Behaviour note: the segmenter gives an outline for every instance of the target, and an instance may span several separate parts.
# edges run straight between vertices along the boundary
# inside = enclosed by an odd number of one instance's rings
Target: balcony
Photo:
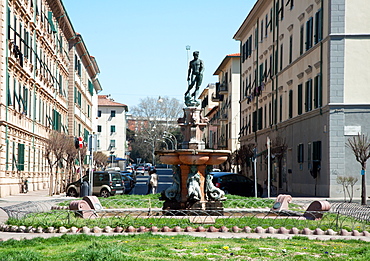
[[[224,83],[220,84],[219,88],[219,92],[217,92],[221,95],[225,95],[226,94],[227,96],[228,92],[228,84],[226,82],[222,82]]]
[[[215,102],[220,102],[224,100],[224,96],[219,94],[220,93],[216,93],[212,95],[212,101]]]
[[[228,119],[228,114],[227,113],[223,113],[221,114],[220,115],[220,121],[227,121]]]

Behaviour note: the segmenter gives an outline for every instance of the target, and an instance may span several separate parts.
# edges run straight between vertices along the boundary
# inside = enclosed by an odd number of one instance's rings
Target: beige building
[[[83,135],[92,131],[94,105],[93,101],[97,91],[101,89],[96,77],[99,71],[94,58],[89,55],[80,35],[75,32],[63,5],[60,0],[41,0],[33,1],[19,0],[15,1],[7,0],[1,2],[0,7],[0,57],[1,61],[0,104],[0,197],[19,193],[22,182],[27,179],[29,183],[29,190],[43,189],[48,187],[50,170],[44,156],[45,148],[45,142],[51,130],[55,130],[72,135]],[[75,56],[76,60],[70,58]]]
[[[238,141],[240,129],[240,123],[239,119],[240,107],[239,103],[240,97],[240,54],[231,54],[226,56],[213,74],[219,76],[219,81],[216,85],[216,92],[219,96],[217,100],[219,101],[219,120],[220,124],[219,129],[220,133],[219,134],[218,148],[230,150],[232,153],[239,148],[239,141]]]
[[[214,111],[217,110],[218,106],[218,101],[216,102],[212,100],[212,98],[215,94],[216,90],[216,84],[212,83],[211,83],[207,85],[197,99],[201,100],[201,110],[202,108],[201,116],[208,119],[209,122],[211,117],[212,119],[212,123],[208,124],[204,132],[203,133],[203,138],[202,138],[205,143],[207,148],[215,149],[216,147],[218,136],[217,133],[218,128],[217,128],[219,124],[214,122],[213,115]]]
[[[98,123],[96,131],[97,137],[97,151],[100,151],[110,157],[111,167],[119,167],[124,171],[127,150],[126,133],[127,124],[126,113],[128,109],[127,105],[120,103],[114,101],[110,96],[106,95],[98,95]]]
[[[370,96],[365,94],[370,90],[367,84],[370,80],[370,75],[367,71],[370,64],[370,19],[367,14],[370,4],[368,0],[302,0],[298,1],[288,0],[258,0],[236,33],[234,39],[239,40],[241,49],[241,138],[241,145],[253,144],[257,151],[257,165],[258,181],[261,185],[267,178],[268,169],[266,157],[266,141],[268,136],[272,141],[272,151],[271,180],[278,190],[299,194],[338,197],[343,196],[341,185],[337,184],[337,177],[351,175],[360,179],[360,164],[356,162],[351,150],[346,145],[347,139],[358,133],[369,134],[370,112]],[[355,187],[355,197],[360,196],[359,181]],[[252,169],[248,166],[248,173],[252,174]]]

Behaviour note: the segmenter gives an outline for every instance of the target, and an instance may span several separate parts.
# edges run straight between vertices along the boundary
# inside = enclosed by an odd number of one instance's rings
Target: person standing
[[[148,191],[148,195],[149,193],[156,194],[157,192],[158,180],[158,176],[156,172],[157,172],[156,169],[153,169],[149,171],[150,176],[149,178]]]

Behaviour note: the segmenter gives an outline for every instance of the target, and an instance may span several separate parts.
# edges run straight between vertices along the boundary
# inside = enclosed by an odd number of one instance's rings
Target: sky
[[[175,98],[181,101],[187,88],[187,79],[188,61],[193,58],[192,54],[194,50],[200,52],[199,58],[204,62],[205,70],[203,76],[203,82],[198,94],[210,83],[214,83],[218,81],[214,73],[227,54],[239,53],[239,41],[234,40],[233,37],[249,13],[256,0],[186,0],[94,0],[62,0],[75,31],[82,35],[90,55],[96,58],[100,71],[98,78],[103,90],[98,94],[105,95],[110,94],[114,101],[128,105],[129,111],[131,106],[137,106],[141,100],[147,97],[164,97]],[[186,51],[186,46],[190,46],[190,51]]]

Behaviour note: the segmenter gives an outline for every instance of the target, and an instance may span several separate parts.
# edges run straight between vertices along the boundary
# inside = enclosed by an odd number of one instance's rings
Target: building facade
[[[337,176],[354,176],[360,178],[360,164],[356,162],[354,155],[346,145],[347,139],[359,133],[369,135],[370,107],[370,97],[365,93],[370,89],[366,86],[370,79],[367,69],[370,61],[370,30],[368,26],[370,19],[366,13],[370,2],[365,0],[346,1],[342,0],[303,0],[299,1],[287,0],[258,0],[233,38],[240,41],[241,57],[241,108],[240,121],[242,126],[240,139],[242,145],[252,144],[257,150],[257,164],[258,182],[262,184],[267,178],[268,169],[266,157],[266,146],[267,138],[271,139],[272,153],[271,180],[278,190],[299,194],[336,197],[343,196],[342,188],[337,182]],[[355,197],[360,195],[359,182],[355,187]]]
[[[219,135],[218,148],[229,150],[233,152],[239,149],[239,144],[240,120],[240,107],[239,103],[240,97],[240,53],[232,54],[226,56],[213,74],[219,76],[219,81],[216,85],[216,91],[219,95],[218,99],[219,105]]]
[[[124,104],[116,102],[107,95],[98,95],[98,115],[97,113],[98,120],[96,133],[97,135],[97,151],[100,151],[110,157],[111,161],[111,166],[117,166],[124,170],[124,162],[126,159],[127,146],[126,137],[126,125],[127,127],[126,118],[126,112],[128,111],[128,107]],[[122,163],[117,162],[117,159],[122,159],[120,160]]]
[[[1,46],[0,57],[1,61],[0,104],[0,197],[19,193],[22,182],[28,179],[28,190],[34,190],[43,189],[49,187],[49,180],[50,170],[45,158],[45,144],[51,129],[71,135],[77,134],[71,126],[81,124],[88,131],[92,130],[92,121],[93,93],[100,89],[100,85],[96,81],[96,76],[99,71],[94,59],[88,54],[81,58],[86,47],[75,32],[64,7],[60,0],[39,0],[35,1],[19,0],[5,0],[0,3],[0,42]],[[74,65],[70,58],[73,52],[78,54],[82,60],[80,69],[86,80],[80,81],[81,93],[85,93],[84,100],[86,106],[78,112],[70,91],[74,89],[76,82],[71,81],[71,69]],[[93,88],[92,93],[88,92],[88,81],[92,82]],[[89,112],[87,104],[91,107]]]

